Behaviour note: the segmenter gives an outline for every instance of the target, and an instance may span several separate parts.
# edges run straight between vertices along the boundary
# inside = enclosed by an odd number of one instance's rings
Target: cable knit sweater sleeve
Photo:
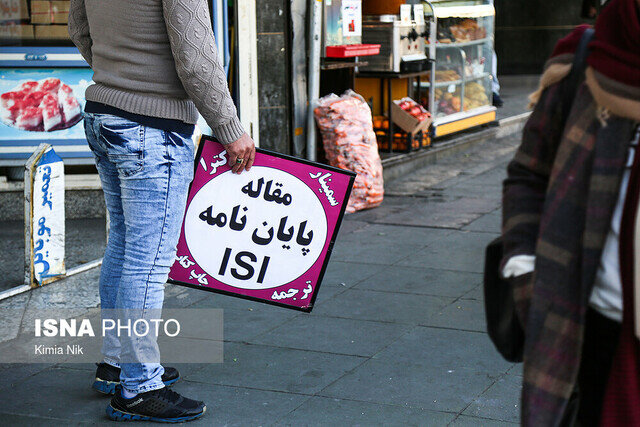
[[[91,51],[92,43],[89,30],[89,26],[85,7],[84,0],[71,0],[69,9],[68,24],[68,32],[71,39],[87,62],[91,67],[92,61],[92,55]]]
[[[243,135],[244,130],[238,118],[236,109],[229,92],[225,72],[218,55],[211,24],[211,20],[206,0],[162,0],[164,17],[177,72],[185,90],[222,144],[232,143]]]

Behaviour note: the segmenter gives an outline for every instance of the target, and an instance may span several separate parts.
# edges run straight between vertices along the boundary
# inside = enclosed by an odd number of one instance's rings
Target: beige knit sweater
[[[176,119],[192,124],[197,122],[199,111],[222,143],[228,144],[238,139],[244,132],[228,89],[225,72],[219,58],[214,39],[207,0],[71,0],[69,18],[69,35],[93,70],[95,84],[87,88],[85,99],[106,104],[133,113],[154,117]]]

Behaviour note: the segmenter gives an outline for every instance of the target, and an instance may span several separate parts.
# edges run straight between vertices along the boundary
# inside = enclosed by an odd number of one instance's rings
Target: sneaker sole
[[[96,378],[92,386],[93,389],[100,393],[108,395],[115,395],[116,386],[120,384],[120,382],[116,382],[108,381]],[[177,378],[164,382],[163,381],[164,385],[168,387],[172,385],[178,381],[181,377],[177,377]]]
[[[109,418],[114,421],[124,422],[129,421],[149,421],[165,423],[180,423],[194,420],[204,415],[206,411],[206,406],[204,407],[202,412],[198,414],[189,416],[173,418],[160,418],[129,413],[118,410],[109,405],[106,409],[106,413]]]

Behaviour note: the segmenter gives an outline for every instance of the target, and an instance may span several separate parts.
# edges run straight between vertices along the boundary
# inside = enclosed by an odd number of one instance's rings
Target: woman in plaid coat
[[[509,167],[503,195],[503,236],[505,251],[503,274],[512,280],[518,315],[525,329],[524,370],[521,417],[524,426],[571,425],[577,422],[581,425],[640,425],[640,391],[638,326],[640,314],[634,299],[634,286],[640,286],[640,280],[634,280],[636,232],[635,224],[640,190],[640,158],[629,145],[638,138],[637,127],[640,120],[640,0],[611,0],[597,20],[583,81],[567,107],[568,75],[579,40],[586,28],[580,27],[558,43],[542,77],[539,91],[532,96],[535,107],[524,129],[522,143]]]

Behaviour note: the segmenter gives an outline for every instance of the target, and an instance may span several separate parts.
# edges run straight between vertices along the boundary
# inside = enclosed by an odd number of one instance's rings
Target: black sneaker
[[[97,363],[97,368],[95,380],[92,386],[93,389],[101,393],[111,395],[115,394],[116,386],[120,384],[120,368],[115,367],[106,363]],[[179,380],[180,376],[178,370],[172,367],[164,367],[164,372],[161,378],[165,386],[170,386]]]
[[[205,413],[206,409],[204,402],[194,400],[184,397],[168,388],[164,388],[139,394],[130,399],[122,397],[121,386],[118,386],[109,406],[107,407],[106,412],[109,418],[116,421],[149,421],[173,423],[183,422],[193,420],[200,417]]]

